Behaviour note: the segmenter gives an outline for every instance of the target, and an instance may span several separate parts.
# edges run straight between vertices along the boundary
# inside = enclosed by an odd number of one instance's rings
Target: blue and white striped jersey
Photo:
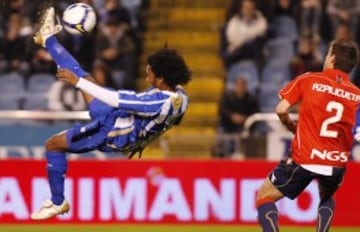
[[[117,95],[119,96],[118,107],[113,110],[108,117],[107,124],[113,126],[108,134],[108,145],[121,151],[126,152],[130,152],[135,150],[142,149],[148,144],[167,130],[174,125],[179,124],[188,106],[188,98],[183,88],[179,86],[176,90],[176,92],[162,91],[157,88],[150,88],[144,92],[140,93],[137,93],[133,91],[119,90]]]
[[[360,143],[360,105],[359,105],[356,113],[355,120],[355,125],[353,129],[353,133],[355,141],[358,143]]]

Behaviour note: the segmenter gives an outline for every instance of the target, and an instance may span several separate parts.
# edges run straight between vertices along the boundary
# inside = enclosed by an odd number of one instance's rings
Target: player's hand
[[[56,77],[60,80],[65,81],[67,83],[71,85],[76,86],[77,82],[78,82],[78,78],[74,73],[67,69],[59,69],[56,75]]]

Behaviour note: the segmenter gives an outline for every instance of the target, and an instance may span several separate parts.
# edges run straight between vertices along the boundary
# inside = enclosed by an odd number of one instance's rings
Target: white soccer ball
[[[96,15],[94,10],[90,5],[82,3],[75,3],[70,5],[64,10],[62,18],[62,23],[65,30],[70,33],[76,35],[85,34],[89,32],[95,27],[96,23]]]

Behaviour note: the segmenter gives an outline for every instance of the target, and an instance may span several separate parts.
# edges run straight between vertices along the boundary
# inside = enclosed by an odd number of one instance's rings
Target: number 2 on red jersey
[[[326,106],[326,111],[332,113],[330,112],[335,112],[335,115],[332,116],[324,120],[322,124],[321,123],[320,136],[325,137],[333,138],[337,138],[338,134],[338,131],[329,129],[329,125],[339,122],[341,119],[343,114],[344,108],[343,104],[340,103],[335,101],[330,101]]]

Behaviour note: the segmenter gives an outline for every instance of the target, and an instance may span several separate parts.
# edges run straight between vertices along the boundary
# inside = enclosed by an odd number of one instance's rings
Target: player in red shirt
[[[334,40],[331,44],[324,62],[323,71],[317,73],[311,72],[298,76],[279,91],[280,100],[275,110],[282,123],[295,135],[292,142],[290,155],[280,162],[264,181],[257,195],[258,220],[264,232],[279,231],[278,224],[278,213],[275,202],[285,196],[291,199],[295,199],[313,179],[317,179],[319,184],[320,200],[318,214],[317,232],[323,232],[328,231],[334,214],[334,203],[333,195],[342,183],[353,142],[353,136],[352,131],[355,124],[356,113],[360,99],[360,90],[351,83],[348,75],[358,63],[359,56],[358,48],[353,42],[344,40]],[[297,124],[289,117],[288,110],[300,102],[299,117]]]

